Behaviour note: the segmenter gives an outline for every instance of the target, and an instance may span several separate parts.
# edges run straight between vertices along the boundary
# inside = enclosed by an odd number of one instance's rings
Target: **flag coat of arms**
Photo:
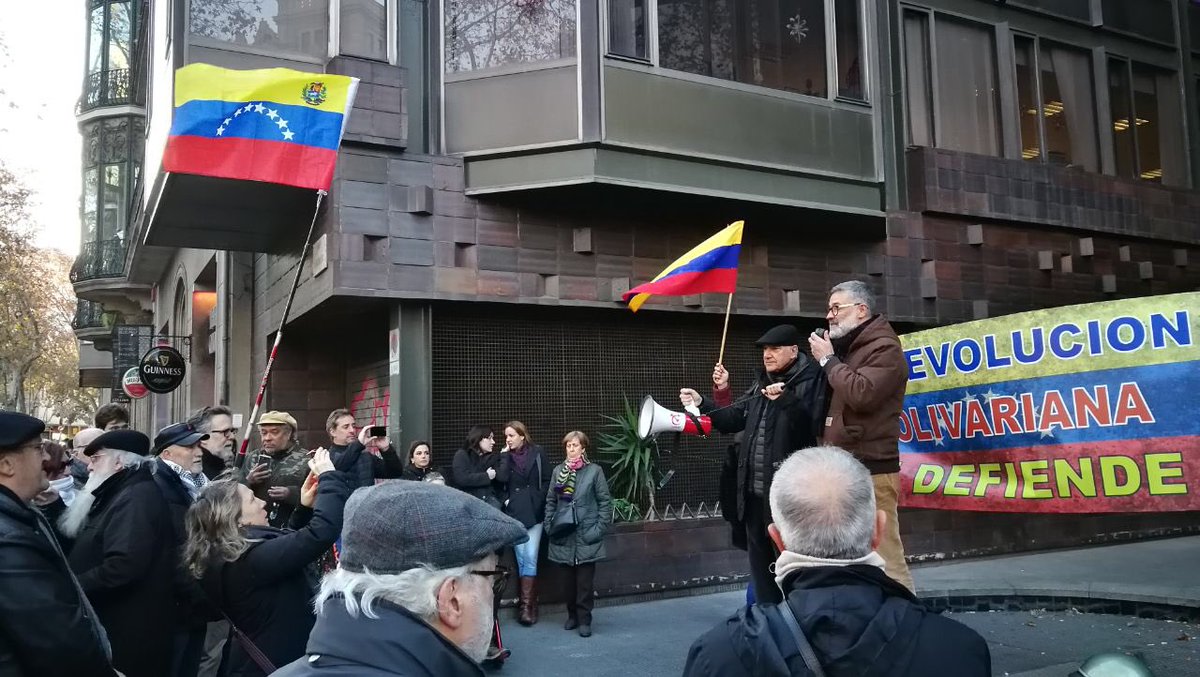
[[[331,185],[337,154],[359,81],[349,76],[306,73],[289,69],[231,70],[197,62],[175,71],[174,117],[163,159],[164,171],[243,180],[262,181],[325,191]]]
[[[650,282],[638,286],[624,293],[622,298],[635,313],[651,295],[681,296],[702,293],[735,293],[737,280],[737,268],[744,225],[744,221],[737,221],[704,241],[672,263]]]

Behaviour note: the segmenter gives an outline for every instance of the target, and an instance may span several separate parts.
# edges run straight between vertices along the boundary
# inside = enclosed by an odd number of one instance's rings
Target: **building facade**
[[[726,360],[735,385],[748,383],[759,360],[751,343],[766,327],[787,320],[806,330],[822,325],[829,287],[852,277],[867,280],[900,331],[1051,306],[1196,289],[1200,284],[1200,79],[1200,5],[1179,0],[1128,3],[1104,0],[924,0],[917,2],[847,0],[286,0],[258,3],[157,0],[139,6],[144,138],[122,233],[123,258],[100,290],[76,286],[112,320],[113,373],[159,337],[188,349],[190,376],[179,392],[135,403],[147,428],[179,418],[194,407],[220,401],[247,415],[292,282],[316,196],[309,192],[165,174],[159,166],[171,120],[173,68],[197,61],[235,69],[280,66],[361,78],[332,189],[324,201],[268,394],[268,406],[294,413],[310,445],[323,444],[325,415],[349,405],[362,423],[386,423],[395,441],[431,440],[436,463],[447,462],[471,424],[524,420],[536,440],[553,450],[568,429],[600,432],[607,416],[648,394],[668,404],[681,385],[704,386],[717,356],[725,296],[656,299],[634,316],[619,303],[621,294],[727,223],[745,218],[747,226]],[[1195,515],[1087,517],[1022,516],[910,514],[905,525],[914,552],[972,553],[1148,533],[1195,523]],[[724,441],[691,439],[665,444],[659,504],[713,505]],[[85,248],[80,268],[103,259]]]

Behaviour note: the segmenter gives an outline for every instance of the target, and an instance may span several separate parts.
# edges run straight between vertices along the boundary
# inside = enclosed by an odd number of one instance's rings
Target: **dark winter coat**
[[[76,538],[69,557],[70,564],[108,634],[112,649],[114,667],[129,677],[159,677],[169,672],[175,623],[174,584],[177,559],[167,504],[152,477],[150,465],[146,463],[133,470],[121,470],[93,491],[94,501],[84,526]]]
[[[405,464],[400,458],[394,446],[390,446],[386,449],[382,450],[378,456],[371,454],[371,459],[373,472],[375,479],[397,479],[404,478]]]
[[[360,441],[354,440],[347,446],[331,445],[329,449],[331,461],[337,470],[348,474],[355,489],[374,485],[374,469],[372,460],[373,456]]]
[[[743,441],[737,448],[736,503],[736,520],[743,521],[747,488],[752,476],[755,441],[761,417],[766,416],[765,435],[765,449],[769,456],[764,478],[764,491],[768,491],[773,474],[787,457],[795,451],[816,445],[826,407],[827,389],[824,375],[818,365],[805,354],[800,354],[795,362],[777,378],[760,371],[757,382],[740,398],[742,402],[716,411],[712,400],[703,397],[700,407],[701,412],[708,414],[717,429],[726,434],[745,431]],[[772,401],[759,394],[762,388],[779,381],[788,384],[780,397]]]
[[[208,479],[212,480],[218,477],[227,470],[231,466],[218,456],[212,454],[206,450],[202,451],[202,472]]]
[[[393,675],[407,677],[478,677],[484,674],[478,665],[456,646],[427,624],[404,609],[389,602],[377,600],[372,608],[378,619],[348,615],[341,597],[333,597],[325,602],[308,642],[307,655],[274,673],[274,677],[367,677]]]
[[[403,469],[400,476],[401,479],[412,481],[424,481],[426,477],[429,473],[438,471],[432,465],[422,469],[408,463]]]
[[[956,677],[989,677],[991,673],[989,648],[984,640],[972,629],[925,609],[909,591],[872,565],[855,565],[844,567],[820,567],[798,571],[783,582],[787,600],[828,677],[883,675],[890,677],[925,677],[931,675],[952,675]],[[683,677],[782,677],[810,675],[793,644],[787,628],[774,607],[768,604],[746,607],[695,641],[689,653]]]
[[[505,512],[522,523],[528,529],[542,522],[545,517],[546,494],[551,483],[553,469],[543,449],[537,445],[530,445],[525,453],[529,455],[524,474],[520,471],[510,451],[506,453],[509,469],[509,477],[506,487],[507,502]]]
[[[474,450],[460,449],[455,454],[452,462],[453,486],[482,500],[500,509],[506,499],[505,490],[508,481],[509,465],[506,455],[494,450],[484,455]],[[486,472],[489,467],[495,469],[496,475],[494,479],[488,477]]]
[[[587,463],[577,471],[574,498],[570,501],[562,501],[555,489],[555,479],[551,479],[546,498],[544,532],[549,542],[548,557],[552,562],[569,565],[575,565],[602,560],[606,557],[604,538],[613,520],[610,491],[602,469],[596,463]],[[556,538],[548,536],[556,511],[574,509],[577,528],[566,536]],[[552,470],[552,478],[557,478],[565,464],[560,464]]]
[[[160,459],[156,458],[151,463],[151,471],[155,482],[168,506],[172,538],[171,553],[174,557],[172,568],[175,577],[174,590],[174,603],[177,628],[202,628],[208,621],[217,620],[221,617],[214,613],[197,581],[187,573],[181,563],[182,550],[187,538],[185,519],[187,511],[193,502],[193,498],[178,474]]]
[[[90,610],[50,526],[42,516],[5,487],[0,486],[0,675],[7,677],[111,677],[115,675],[105,651],[99,620],[88,615]]]
[[[312,511],[302,508],[295,513],[293,524],[297,526],[307,518],[307,523],[296,531],[282,530],[269,527],[248,527],[246,537],[257,541],[235,562],[212,562],[201,581],[202,587],[230,618],[278,668],[302,655],[314,620],[311,604],[318,580],[314,564],[333,544],[340,534],[344,505],[352,490],[350,480],[346,475],[335,471],[321,475],[316,502]],[[262,672],[237,642],[232,642],[228,659],[229,677],[262,677]]]
[[[884,316],[876,315],[847,336],[848,341],[834,341],[837,355],[826,362],[824,369],[832,393],[823,435],[824,443],[841,447],[854,455],[874,474],[899,473],[899,421],[908,379],[908,367],[898,337]]]

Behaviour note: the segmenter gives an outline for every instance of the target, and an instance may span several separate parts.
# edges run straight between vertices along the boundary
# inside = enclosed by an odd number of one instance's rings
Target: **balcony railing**
[[[100,328],[104,326],[103,317],[104,313],[103,308],[100,304],[82,299],[78,299],[74,318],[72,324],[73,329],[78,330],[83,329]]]
[[[124,275],[126,251],[126,245],[125,240],[118,238],[94,242],[87,242],[82,245],[80,253],[72,267],[70,277],[73,284],[94,279],[120,277]]]
[[[79,112],[85,112],[99,107],[130,104],[142,104],[142,88],[135,85],[133,70],[127,68],[94,72],[88,75],[85,82],[84,93],[79,105]]]

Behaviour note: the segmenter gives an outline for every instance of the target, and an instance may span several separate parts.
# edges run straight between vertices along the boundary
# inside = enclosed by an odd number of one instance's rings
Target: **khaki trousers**
[[[898,511],[899,473],[872,475],[877,508],[887,514],[885,529],[877,550],[886,562],[885,571],[888,576],[906,587],[915,594],[915,586],[905,558],[899,530]]]

